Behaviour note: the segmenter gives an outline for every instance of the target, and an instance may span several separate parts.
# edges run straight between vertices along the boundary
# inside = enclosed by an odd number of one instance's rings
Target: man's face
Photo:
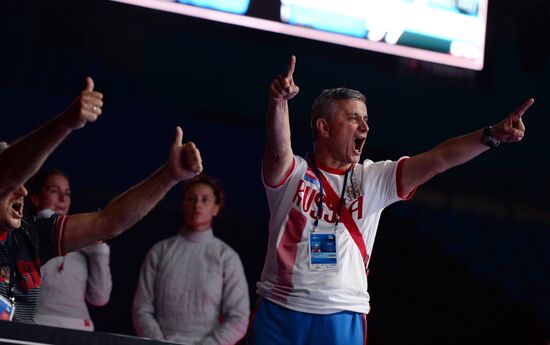
[[[342,166],[359,162],[363,147],[366,140],[369,127],[367,123],[368,118],[366,104],[360,100],[352,99],[338,100],[333,108],[332,118],[328,121],[328,138],[329,151],[333,159],[342,163]]]
[[[24,198],[27,194],[27,191],[24,186],[21,186],[9,195],[0,201],[0,230],[5,231],[21,228],[21,222],[23,215]]]
[[[30,196],[30,200],[37,212],[41,211],[45,209],[50,209],[56,213],[67,214],[71,203],[71,193],[69,181],[63,175],[57,174],[53,174],[48,177],[39,192]]]

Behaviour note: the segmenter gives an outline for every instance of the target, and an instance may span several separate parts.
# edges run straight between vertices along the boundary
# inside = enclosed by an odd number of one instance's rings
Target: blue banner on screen
[[[176,2],[193,5],[206,8],[239,14],[244,14],[248,9],[249,4],[250,0],[179,0]]]

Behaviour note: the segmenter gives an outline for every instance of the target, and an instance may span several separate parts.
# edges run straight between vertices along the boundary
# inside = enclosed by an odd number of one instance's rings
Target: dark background
[[[502,145],[473,161],[437,177],[421,188],[411,201],[390,206],[382,218],[369,274],[372,311],[368,318],[369,344],[547,344],[550,340],[550,214],[547,199],[550,187],[547,167],[549,112],[549,1],[490,1],[486,70],[474,72],[222,24],[105,1],[94,0],[14,1],[0,3],[0,138],[11,142],[64,109],[83,88],[85,75],[93,76],[97,89],[105,94],[104,113],[100,120],[69,136],[45,165],[64,169],[72,178],[74,213],[104,207],[110,199],[147,176],[164,163],[177,124],[183,126],[186,137],[200,147],[207,173],[219,177],[227,191],[227,207],[216,223],[216,233],[240,253],[248,277],[252,306],[256,299],[254,286],[261,273],[266,245],[268,212],[260,176],[268,86],[274,76],[285,70],[290,54],[297,54],[296,81],[302,91],[291,103],[294,152],[301,155],[311,150],[311,137],[308,126],[310,105],[321,89],[338,86],[356,88],[367,94],[370,130],[364,156],[374,160],[397,158],[426,151],[445,139],[496,123],[530,96],[537,100],[525,116],[527,135],[519,145]],[[181,189],[177,187],[142,222],[110,243],[114,286],[109,305],[92,310],[97,330],[134,335],[129,312],[141,263],[150,245],[173,234],[183,222],[180,210]]]

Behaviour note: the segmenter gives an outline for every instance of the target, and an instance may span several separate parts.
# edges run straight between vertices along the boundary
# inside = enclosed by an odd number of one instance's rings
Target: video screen
[[[409,58],[474,70],[483,70],[487,20],[488,0],[276,0],[179,0],[175,1],[157,0],[111,0],[119,2],[190,16],[310,39]]]

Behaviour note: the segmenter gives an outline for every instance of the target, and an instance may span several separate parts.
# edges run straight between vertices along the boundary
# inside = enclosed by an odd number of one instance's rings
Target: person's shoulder
[[[362,173],[369,176],[377,176],[381,174],[391,174],[391,173],[397,165],[397,161],[389,160],[385,160],[373,161],[369,159],[365,159],[361,165]]]
[[[369,168],[382,167],[397,163],[397,161],[391,160],[382,160],[374,161],[369,159],[365,159],[362,164],[359,164],[364,168]]]
[[[22,222],[20,230],[21,229],[28,231],[33,231],[42,230],[53,226],[57,224],[58,220],[62,220],[65,216],[63,216],[57,213],[53,213],[50,217],[44,218],[33,216],[26,216],[22,218]]]
[[[20,228],[15,230],[14,235],[17,236],[30,236],[39,231],[42,225],[41,224],[40,220],[32,216],[28,216],[30,217],[23,217],[21,221],[21,226]]]
[[[307,159],[297,155],[294,155],[294,161],[291,170],[288,177],[290,179],[296,179],[301,178],[308,168],[308,163]]]
[[[293,156],[296,161],[300,163],[304,163],[307,164],[307,163],[306,159],[299,155],[295,155]]]
[[[225,241],[218,237],[218,236],[214,235],[211,239],[209,244],[213,245],[222,249],[230,248],[231,250],[231,246],[225,242]]]
[[[212,242],[218,249],[221,255],[230,257],[239,256],[235,249],[223,240],[215,236],[214,236],[212,240]]]
[[[297,155],[293,155],[292,162],[290,166],[286,172],[284,176],[278,184],[272,185],[269,184],[262,178],[264,185],[268,191],[273,191],[280,190],[280,187],[287,185],[289,181],[294,180],[301,176],[306,170],[308,165],[306,160],[302,157]]]
[[[80,249],[78,252],[83,255],[89,256],[90,255],[109,255],[110,253],[110,247],[107,243],[103,242],[97,242]]]
[[[156,242],[150,247],[150,251],[164,251],[179,240],[180,236],[176,234],[171,236],[167,238],[162,239]]]
[[[20,229],[27,229],[31,228],[36,227],[38,223],[40,220],[39,218],[32,216],[24,216],[21,220],[21,225]]]
[[[366,159],[362,162],[364,163],[358,164],[361,165],[363,167],[367,167],[375,163],[373,162],[375,161],[373,161],[369,159]]]

